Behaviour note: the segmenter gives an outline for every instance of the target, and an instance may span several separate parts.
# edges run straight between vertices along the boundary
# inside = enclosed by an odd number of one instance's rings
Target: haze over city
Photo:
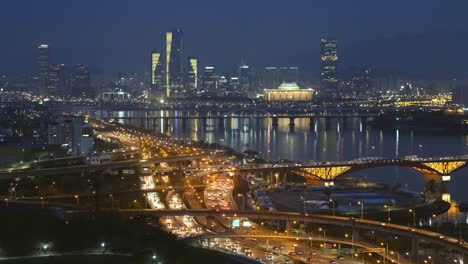
[[[468,23],[464,10],[468,7],[466,1],[453,1],[446,3],[437,0],[421,1],[300,1],[289,3],[282,1],[238,1],[234,4],[228,4],[222,1],[173,1],[167,2],[147,1],[133,2],[119,0],[113,1],[50,2],[6,1],[2,3],[3,14],[0,21],[4,26],[0,32],[4,40],[0,45],[1,55],[0,72],[17,73],[23,69],[34,70],[33,45],[38,41],[47,42],[54,49],[53,60],[69,64],[88,64],[96,73],[109,75],[118,71],[133,72],[145,71],[146,54],[155,48],[160,49],[164,48],[164,32],[175,27],[184,28],[186,53],[200,58],[204,65],[215,65],[225,71],[232,71],[243,59],[248,63],[260,67],[276,64],[294,64],[307,69],[304,74],[310,80],[318,77],[319,66],[316,62],[320,51],[318,40],[324,36],[334,37],[340,40],[343,66],[374,64],[380,68],[440,78],[466,77],[467,68],[464,61],[468,56],[465,48],[468,43],[468,35],[464,26]]]
[[[108,263],[345,264],[468,264],[468,193],[468,60],[467,1],[273,1],[106,1],[2,1],[0,56],[0,264]]]

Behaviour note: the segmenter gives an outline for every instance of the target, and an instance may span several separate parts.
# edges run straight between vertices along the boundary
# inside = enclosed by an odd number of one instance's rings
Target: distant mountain
[[[417,78],[438,79],[449,79],[453,78],[468,79],[468,32],[429,32],[429,33],[410,35],[403,35],[387,38],[381,38],[356,42],[341,41],[338,38],[340,69],[346,69],[352,66],[358,66],[371,65],[375,66],[378,72],[398,72],[408,76],[413,76]],[[301,52],[288,59],[296,62],[303,70],[304,78],[319,78],[320,63],[319,58],[320,50],[316,47],[312,47],[307,53]]]
[[[345,45],[341,51],[342,62],[346,65],[361,65],[370,64],[374,65],[378,68],[414,74],[429,78],[468,78],[468,32],[456,32],[450,33],[433,32],[416,35],[399,36],[391,38],[383,38]]]

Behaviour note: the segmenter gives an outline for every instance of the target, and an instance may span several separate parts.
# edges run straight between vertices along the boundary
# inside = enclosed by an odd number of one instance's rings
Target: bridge
[[[274,114],[264,111],[258,111],[252,113],[238,112],[216,113],[212,115],[209,114],[205,115],[184,115],[162,116],[130,116],[124,117],[112,116],[100,117],[98,118],[105,121],[116,120],[125,120],[130,122],[132,121],[139,120],[142,127],[152,124],[154,126],[157,122],[157,120],[162,120],[163,126],[167,127],[171,120],[181,120],[183,126],[186,120],[202,120],[204,127],[208,126],[208,120],[219,120],[219,126],[224,126],[224,120],[229,118],[244,119],[250,119],[254,118],[258,120],[265,118],[271,119],[273,128],[279,126],[279,119],[289,119],[289,125],[292,129],[295,125],[295,119],[302,118],[309,119],[310,126],[313,127],[316,119],[326,119],[327,121],[333,118],[340,118],[344,119],[349,118],[360,118],[365,121],[369,118],[373,118],[378,116],[378,114],[366,113],[353,114],[341,113],[324,114],[300,113],[284,113]]]
[[[311,214],[305,214],[290,212],[249,211],[231,210],[222,211],[222,210],[199,209],[165,210],[139,209],[121,209],[109,211],[128,216],[154,216],[158,217],[169,216],[182,216],[186,215],[191,216],[242,217],[253,219],[278,220],[285,221],[290,224],[295,221],[352,228],[353,232],[360,230],[365,230],[376,231],[411,238],[413,242],[413,246],[417,247],[418,240],[423,240],[442,247],[459,252],[468,257],[468,246],[460,242],[455,238],[443,236],[441,234],[416,228],[369,220],[325,215]],[[82,214],[90,213],[86,211],[66,211],[64,216],[69,217]],[[359,236],[353,234],[356,239]]]
[[[312,180],[331,181],[348,174],[366,169],[393,166],[405,167],[419,172],[423,175],[426,183],[432,181],[437,183],[450,181],[451,174],[468,166],[468,156],[454,157],[424,158],[419,158],[411,157],[390,159],[384,158],[372,158],[350,161],[324,162],[273,164],[247,165],[243,165],[236,168],[238,172],[281,172],[292,171],[304,177]]]

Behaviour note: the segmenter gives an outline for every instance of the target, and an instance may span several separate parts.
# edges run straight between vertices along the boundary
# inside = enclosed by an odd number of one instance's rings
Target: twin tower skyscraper
[[[196,58],[192,57],[188,57],[187,62],[185,61],[184,52],[183,31],[179,28],[178,28],[166,33],[164,65],[163,67],[163,57],[162,53],[157,51],[152,51],[151,56],[151,92],[152,96],[165,97],[167,98],[172,97],[180,98],[185,97],[197,91],[198,85],[198,62]]]

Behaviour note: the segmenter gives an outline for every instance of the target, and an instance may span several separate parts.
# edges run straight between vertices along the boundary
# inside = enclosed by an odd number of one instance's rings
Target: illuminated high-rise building
[[[47,91],[47,77],[49,69],[49,48],[47,44],[38,43],[37,46],[37,72],[39,84],[38,90],[40,95],[46,96],[49,95]]]
[[[187,77],[186,84],[186,90],[191,94],[195,94],[198,90],[198,59],[194,57],[188,57]]]
[[[70,82],[72,96],[76,97],[77,98],[87,98],[94,97],[94,92],[91,86],[90,81],[90,74],[88,68],[83,65],[79,64],[74,66],[72,70],[72,74]]]
[[[178,28],[170,32],[166,32],[166,79],[166,84],[165,82],[166,90],[165,97],[178,97],[181,89],[182,91],[184,87],[184,72],[183,49],[183,34],[182,30]]]
[[[330,38],[322,38],[321,41],[321,87],[322,91],[332,96],[338,94],[338,73],[337,71],[338,57],[337,40]]]
[[[207,66],[204,68],[203,77],[203,88],[205,92],[216,93],[217,91],[217,77],[215,72],[215,68],[212,66]]]
[[[66,96],[67,95],[66,84],[67,80],[66,79],[67,77],[65,73],[65,65],[61,64],[51,64],[48,69],[46,80],[46,86],[47,96],[58,97]]]
[[[251,79],[252,75],[251,68],[247,65],[241,65],[239,68],[239,79],[240,89],[245,93],[249,93],[247,92],[251,91]]]
[[[163,73],[164,73],[162,64],[161,59],[161,53],[159,53],[155,51],[154,50],[151,54],[151,83],[150,92],[153,97],[157,94],[162,94],[162,92],[164,85],[164,78]]]

